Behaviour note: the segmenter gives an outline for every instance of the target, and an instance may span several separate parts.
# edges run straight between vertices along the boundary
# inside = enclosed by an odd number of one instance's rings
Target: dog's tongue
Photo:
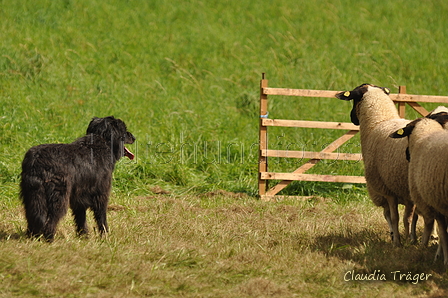
[[[130,159],[131,160],[133,160],[135,156],[134,155],[133,153],[129,151],[125,146],[124,148],[124,155]]]

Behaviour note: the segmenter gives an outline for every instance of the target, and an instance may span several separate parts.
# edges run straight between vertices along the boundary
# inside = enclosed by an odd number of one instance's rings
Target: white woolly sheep
[[[425,226],[423,236],[422,244],[426,246],[432,231],[434,217],[438,223],[439,243],[439,248],[436,258],[443,251],[445,266],[448,266],[448,239],[446,218],[448,215],[448,185],[447,181],[448,175],[448,134],[448,130],[443,127],[448,121],[448,116],[446,112],[428,116],[429,118],[420,118],[411,122],[404,127],[391,134],[391,138],[403,138],[409,135],[408,142],[407,158],[409,159],[409,185],[411,198],[416,204],[420,214],[425,218]]]
[[[389,89],[368,84],[363,84],[350,91],[337,93],[336,97],[343,100],[353,100],[353,107],[351,111],[351,120],[353,124],[360,126],[361,149],[363,157],[368,194],[375,205],[383,207],[384,216],[387,220],[394,245],[401,246],[398,224],[399,224],[398,204],[405,204],[404,219],[403,217],[406,238],[410,233],[411,242],[416,241],[415,229],[417,218],[415,211],[415,205],[410,199],[408,183],[408,163],[403,153],[407,146],[406,140],[396,139],[390,139],[389,135],[411,121],[401,119],[393,102],[388,95]],[[411,233],[409,228],[412,218]]]

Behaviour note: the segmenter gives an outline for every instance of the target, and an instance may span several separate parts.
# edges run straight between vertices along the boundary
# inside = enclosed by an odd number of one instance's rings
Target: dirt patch
[[[154,193],[155,194],[171,194],[171,192],[163,189],[159,186],[155,186],[151,188],[150,187],[150,191]]]
[[[108,210],[111,211],[122,211],[126,209],[127,208],[121,205],[116,204],[112,204],[108,206]]]
[[[219,197],[217,196],[233,198],[235,199],[246,198],[248,197],[248,195],[244,193],[228,192],[230,191],[220,190],[214,190],[216,191],[206,192],[206,193],[199,195],[202,197]]]

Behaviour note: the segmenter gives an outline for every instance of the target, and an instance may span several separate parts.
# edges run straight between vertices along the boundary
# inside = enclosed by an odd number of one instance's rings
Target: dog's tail
[[[45,194],[45,190],[42,185],[42,181],[38,177],[30,176],[26,176],[22,175],[21,188],[21,193],[20,193],[25,210],[25,215],[28,223],[27,232],[28,236],[38,237],[43,235],[45,226],[47,221],[47,202]]]

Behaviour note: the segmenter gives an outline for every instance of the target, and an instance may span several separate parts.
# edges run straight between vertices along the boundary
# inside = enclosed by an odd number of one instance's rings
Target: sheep
[[[442,252],[444,257],[444,265],[448,267],[448,243],[447,224],[446,217],[448,217],[448,185],[446,180],[448,177],[448,169],[446,165],[448,162],[448,130],[443,127],[448,123],[448,115],[445,111],[441,113],[435,113],[423,118],[416,119],[390,135],[391,138],[403,138],[408,136],[408,146],[406,155],[409,161],[409,167],[408,176],[411,199],[416,203],[418,211],[425,219],[424,231],[422,239],[422,245],[426,247],[431,233],[435,218],[438,226],[439,240],[439,248],[436,254],[436,260]]]
[[[410,198],[408,183],[408,163],[403,153],[407,146],[407,141],[399,139],[390,139],[388,135],[409,123],[410,120],[401,119],[393,102],[389,96],[389,89],[369,84],[363,84],[350,91],[337,93],[336,97],[343,100],[353,100],[353,107],[350,114],[352,123],[360,127],[361,150],[363,157],[368,194],[375,205],[383,207],[383,214],[388,223],[392,240],[395,246],[401,246],[398,224],[399,224],[398,204],[405,204],[404,219],[403,218],[406,238],[410,234],[411,243],[416,241],[416,228],[417,216],[415,212],[415,205]],[[412,224],[410,229],[411,219],[412,217]]]

